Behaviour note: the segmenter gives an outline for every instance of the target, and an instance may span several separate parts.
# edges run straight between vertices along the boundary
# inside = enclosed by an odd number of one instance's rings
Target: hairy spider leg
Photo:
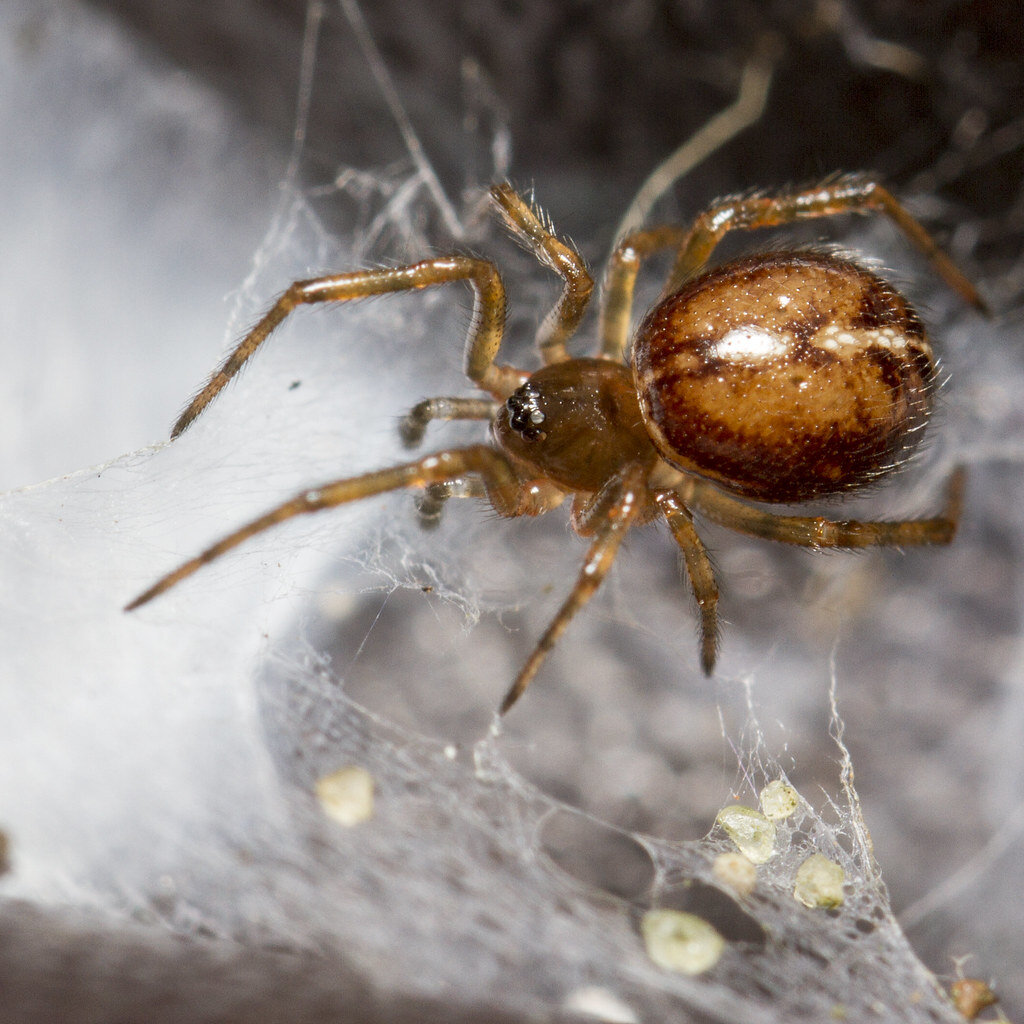
[[[691,478],[686,483],[686,501],[710,521],[748,535],[806,547],[852,549],[879,546],[899,547],[948,544],[953,540],[960,518],[966,481],[966,469],[957,466],[947,481],[945,507],[938,517],[900,521],[841,521],[812,516],[781,516],[734,498],[711,484]]]
[[[131,611],[150,601],[219,557],[255,535],[297,516],[322,510],[402,488],[423,487],[471,476],[478,477],[483,483],[486,496],[500,516],[521,515],[530,500],[524,484],[509,461],[500,451],[484,443],[463,448],[446,450],[397,466],[331,482],[320,487],[306,490],[228,535],[160,579],[126,606],[124,611]]]
[[[633,231],[620,240],[610,257],[602,282],[599,315],[600,356],[620,362],[624,357],[629,340],[631,318],[636,280],[642,262],[651,256],[668,248],[681,248],[688,235],[688,230],[672,225],[662,225]]]
[[[508,183],[492,187],[491,197],[506,226],[520,242],[526,246],[542,264],[563,278],[565,284],[560,298],[541,323],[534,341],[545,364],[569,359],[565,343],[576,331],[588,305],[593,289],[593,282],[580,255],[571,244],[558,238],[540,213],[535,211]],[[451,420],[455,419],[490,420],[500,405],[487,399],[441,396],[423,400],[413,407],[400,424],[401,438],[408,448],[421,443],[427,427],[432,420]]]
[[[694,526],[691,512],[673,491],[662,491],[655,494],[655,502],[662,513],[682,554],[698,608],[701,657],[701,666],[704,674],[710,676],[716,663],[720,637],[717,613],[719,594],[714,572],[708,553]]]
[[[714,248],[727,232],[738,229],[750,230],[787,224],[801,220],[832,216],[852,212],[880,212],[889,217],[932,264],[939,276],[968,303],[982,310],[986,307],[974,286],[919,222],[872,175],[854,174],[830,179],[811,187],[773,195],[728,199],[714,204],[697,217],[686,239],[678,249],[675,262],[666,284],[665,295],[675,292],[705,264]]]
[[[631,312],[636,279],[641,262],[660,251],[675,248],[676,258],[661,297],[669,296],[702,269],[725,234],[734,229],[752,230],[783,225],[797,221],[858,212],[881,212],[890,218],[925,256],[942,279],[966,301],[985,313],[986,307],[977,290],[921,224],[873,177],[858,174],[841,176],[804,189],[768,196],[738,197],[717,202],[701,213],[687,231],[673,226],[653,227],[632,232],[619,241],[612,255],[603,281],[600,322],[601,354],[608,358],[621,359],[628,345]]]
[[[536,211],[507,183],[492,187],[490,195],[507,228],[545,266],[563,278],[564,286],[561,296],[538,328],[535,343],[545,365],[569,359],[565,343],[576,331],[588,305],[593,289],[593,282],[580,255],[570,243],[558,238],[542,213]],[[400,423],[400,435],[406,447],[414,447],[422,442],[427,427],[433,420],[492,420],[500,408],[499,402],[479,398],[440,396],[423,400],[413,407]],[[451,497],[481,497],[472,481],[451,481],[429,486],[417,505],[424,526],[438,524],[444,503]],[[552,485],[547,485],[545,495],[537,497],[534,504],[537,514],[560,504],[566,494]]]
[[[572,619],[591,599],[607,575],[625,535],[645,511],[645,492],[642,467],[631,466],[614,478],[574,517],[574,526],[581,535],[593,534],[594,538],[585,558],[581,572],[571,592],[541,637],[501,703],[499,713],[504,715],[523,694],[537,673],[547,655],[564,633]]]
[[[343,302],[379,294],[412,290],[462,280],[469,282],[474,292],[474,306],[465,346],[464,368],[467,376],[481,389],[497,399],[505,399],[526,379],[527,374],[515,368],[495,363],[505,324],[506,295],[499,273],[491,262],[475,258],[456,256],[431,259],[403,267],[358,271],[295,282],[289,287],[238,345],[183,412],[172,429],[171,438],[176,437],[194,421],[285,318],[301,305],[325,302]]]
[[[523,244],[548,268],[562,277],[565,283],[561,296],[538,328],[535,342],[545,365],[570,359],[565,343],[576,331],[588,305],[593,289],[593,281],[580,254],[570,243],[557,237],[544,215],[532,208],[507,182],[491,188],[490,194],[510,231]]]

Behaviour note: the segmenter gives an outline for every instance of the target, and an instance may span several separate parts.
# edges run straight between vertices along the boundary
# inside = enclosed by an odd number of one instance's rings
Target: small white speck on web
[[[590,1018],[608,1024],[639,1024],[639,1019],[634,1011],[622,1000],[609,989],[599,986],[585,986],[575,990],[566,998],[563,1009],[569,1013]]]

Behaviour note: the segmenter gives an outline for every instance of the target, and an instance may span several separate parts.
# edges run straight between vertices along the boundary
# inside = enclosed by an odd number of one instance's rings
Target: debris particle
[[[726,852],[717,856],[713,864],[712,869],[715,878],[727,886],[738,895],[745,896],[750,894],[755,888],[757,877],[757,867],[747,856],[739,852]]]
[[[719,811],[717,821],[725,830],[740,851],[755,864],[766,863],[774,853],[776,833],[775,825],[765,815],[754,809],[740,805],[732,805]]]
[[[372,818],[374,800],[373,779],[369,772],[359,766],[349,766],[322,778],[316,783],[316,794],[321,806],[328,817],[342,825],[350,827]]]
[[[688,975],[700,974],[716,965],[725,947],[725,940],[708,922],[692,914],[669,909],[657,909],[646,912],[640,925],[648,955],[659,966],[669,970]]]
[[[809,908],[827,908],[839,906],[844,902],[843,887],[845,876],[842,867],[818,852],[806,859],[797,870],[794,891],[795,898]]]
[[[993,1005],[998,1001],[997,997],[985,981],[977,978],[961,978],[952,984],[950,992],[957,1010],[968,1020],[973,1020],[986,1008]]]
[[[768,818],[774,821],[780,821],[786,819],[794,813],[799,805],[799,795],[796,789],[779,778],[765,785],[760,794],[760,801],[763,812]]]

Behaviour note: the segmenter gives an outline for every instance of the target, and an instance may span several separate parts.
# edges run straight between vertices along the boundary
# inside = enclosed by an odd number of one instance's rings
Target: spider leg
[[[699,215],[680,246],[664,292],[666,296],[676,291],[706,263],[713,249],[728,231],[738,229],[748,230],[781,225],[801,220],[831,216],[851,212],[880,212],[889,217],[924,255],[947,284],[969,303],[982,310],[986,308],[976,289],[920,223],[871,175],[855,174],[829,179],[812,187],[774,195],[733,198],[718,202]]]
[[[386,293],[420,289],[429,286],[464,280],[474,289],[475,301],[466,341],[464,366],[466,375],[481,389],[503,400],[526,379],[526,374],[512,367],[494,363],[504,331],[506,296],[498,271],[489,261],[467,257],[453,256],[431,259],[403,267],[358,271],[295,282],[283,293],[227,358],[182,413],[172,429],[171,438],[176,437],[196,419],[281,322],[300,305],[326,302],[341,302]]]
[[[703,267],[717,245],[729,230],[750,230],[851,212],[880,212],[888,216],[923,253],[946,283],[969,303],[985,312],[985,305],[974,286],[922,226],[882,185],[868,175],[845,175],[808,188],[772,196],[740,197],[717,202],[699,215],[689,230],[669,225],[651,227],[630,232],[618,242],[610,258],[602,284],[599,332],[602,357],[621,360],[628,345],[635,283],[642,261],[670,247],[677,250],[674,265],[661,295],[667,298]]]
[[[544,217],[534,210],[508,183],[492,186],[491,195],[508,227],[517,238],[528,247],[545,266],[562,277],[565,283],[562,295],[538,328],[535,342],[545,364],[565,361],[570,357],[564,344],[576,331],[587,307],[593,290],[593,281],[581,256],[572,245],[558,238]]]
[[[598,494],[587,510],[587,526],[592,529],[594,539],[588,551],[580,574],[571,592],[543,634],[502,701],[499,713],[504,715],[521,696],[535,676],[545,658],[565,631],[573,617],[589,602],[608,573],[625,535],[644,510],[645,498],[642,481],[642,471],[637,467],[630,467],[625,473],[616,478]]]
[[[680,248],[689,234],[684,228],[666,225],[632,231],[619,241],[610,257],[602,283],[598,332],[601,343],[600,356],[620,361],[624,356],[628,343],[636,279],[643,260],[667,248]]]
[[[694,481],[689,503],[709,519],[721,525],[752,536],[808,547],[849,549],[882,546],[900,547],[951,543],[960,519],[966,476],[965,468],[959,467],[948,477],[945,508],[938,517],[900,521],[840,521],[811,516],[783,516],[747,504],[706,483]]]
[[[421,443],[428,424],[434,420],[491,420],[500,408],[500,402],[487,399],[468,397],[434,397],[418,402],[402,419],[399,426],[400,435],[405,447],[412,448]]]
[[[713,568],[707,552],[693,524],[691,513],[675,493],[670,491],[656,493],[655,499],[683,555],[691,585],[696,599],[700,618],[701,667],[705,675],[711,675],[716,661],[719,644],[719,633],[717,611],[719,594]]]
[[[251,537],[292,518],[405,487],[423,487],[471,475],[479,477],[489,500],[500,515],[511,516],[521,514],[523,484],[510,463],[500,452],[486,445],[475,445],[468,448],[445,450],[409,463],[336,481],[303,492],[236,530],[163,577],[127,605],[125,610],[130,611],[148,602]]]

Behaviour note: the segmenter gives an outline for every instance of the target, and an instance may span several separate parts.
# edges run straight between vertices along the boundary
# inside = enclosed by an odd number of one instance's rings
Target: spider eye
[[[506,400],[510,427],[527,440],[541,439],[546,435],[541,428],[545,420],[545,415],[539,406],[540,390],[536,385],[527,381]]]

